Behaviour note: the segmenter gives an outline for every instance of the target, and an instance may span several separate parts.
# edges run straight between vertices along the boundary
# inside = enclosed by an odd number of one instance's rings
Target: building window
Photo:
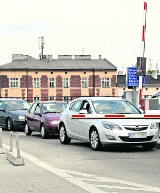
[[[68,102],[69,101],[69,97],[68,96],[64,96],[64,102]]]
[[[55,97],[54,96],[50,96],[49,99],[50,101],[54,101],[55,99]]]
[[[54,88],[55,87],[54,78],[50,78],[50,88]]]
[[[148,90],[148,88],[145,89]]]
[[[63,83],[64,87],[64,88],[68,88],[69,87],[69,83],[68,78],[64,78],[64,85]]]
[[[87,88],[87,78],[82,78],[82,88]]]
[[[53,74],[53,72],[50,73]]]
[[[159,90],[157,87],[156,90]]]
[[[10,87],[13,88],[18,88],[18,78],[10,78]]]
[[[35,73],[36,74],[38,74],[37,70]]]
[[[34,102],[38,102],[40,99],[40,98],[36,96],[35,98],[34,96]]]
[[[67,72],[64,73],[67,74]]]
[[[39,78],[34,78],[34,86],[35,88],[39,87]]]
[[[86,72],[83,73],[86,74]]]
[[[102,87],[104,88],[109,87],[109,78],[102,78]]]
[[[104,73],[107,74],[107,72]]]

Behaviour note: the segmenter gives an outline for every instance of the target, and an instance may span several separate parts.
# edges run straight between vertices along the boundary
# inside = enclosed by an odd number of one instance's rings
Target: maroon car
[[[32,131],[39,131],[41,134],[42,138],[46,138],[49,136],[47,135],[52,135],[59,134],[58,129],[58,127],[60,116],[64,109],[67,107],[68,103],[64,102],[42,101],[40,102],[34,102],[28,111],[25,116],[25,128],[24,130],[26,135],[31,135],[32,133]]]

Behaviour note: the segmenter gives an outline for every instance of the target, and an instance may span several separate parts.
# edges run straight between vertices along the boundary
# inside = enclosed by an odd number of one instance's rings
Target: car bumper
[[[48,133],[49,134],[53,135],[54,134],[59,134],[58,125],[52,125],[54,126],[49,125],[45,125],[45,128]]]
[[[120,130],[121,131],[116,130],[118,131],[109,130],[108,132],[100,132],[100,139],[103,145],[104,144],[120,144],[137,145],[142,145],[146,143],[155,143],[157,142],[159,137],[159,133],[157,129],[150,130],[142,132],[130,132],[126,131],[124,132]],[[137,135],[131,135],[129,134],[134,134],[136,133]],[[140,134],[142,135],[139,135]],[[147,136],[144,136],[145,135]]]
[[[23,130],[25,126],[25,121],[14,121],[14,124],[15,130],[20,130],[18,129]]]

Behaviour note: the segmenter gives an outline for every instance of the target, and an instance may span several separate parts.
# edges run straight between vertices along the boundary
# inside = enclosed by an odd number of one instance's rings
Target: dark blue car
[[[23,130],[25,125],[25,114],[29,108],[30,107],[29,103],[24,100],[18,99],[0,99],[0,127],[7,129],[10,131],[19,130]]]

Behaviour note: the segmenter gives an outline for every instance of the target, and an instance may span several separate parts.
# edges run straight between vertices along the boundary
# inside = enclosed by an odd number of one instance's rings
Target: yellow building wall
[[[18,78],[18,88],[11,88],[10,85],[10,81],[9,84],[9,88],[1,88],[1,97],[6,97],[6,93],[8,92],[8,97],[22,97],[22,89],[25,96],[26,98],[27,94],[27,88],[21,88],[20,87],[20,78],[24,75],[25,77],[28,73],[28,76],[32,76],[33,80],[32,82],[33,88],[28,88],[29,89],[33,89],[33,97],[41,97],[41,89],[48,89],[48,96],[56,96],[56,87],[54,88],[50,88],[49,85],[49,78],[54,78],[55,80],[55,87],[56,85],[56,78],[59,74],[62,78],[68,78],[70,79],[71,75],[78,75],[82,78],[89,78],[90,75],[93,75],[93,71],[67,71],[43,71],[37,70],[31,71],[29,70],[28,72],[24,70],[20,71],[2,71],[1,69],[0,74],[1,75],[7,75],[7,78]],[[96,87],[95,90],[95,95],[96,93],[96,89],[99,89],[100,93],[100,96],[112,96],[112,91],[113,87],[111,87],[111,80],[114,74],[115,77],[116,75],[117,71],[109,71],[105,70],[107,71],[96,71],[95,70],[94,75],[98,75],[102,83],[102,78],[109,78],[110,80],[110,87],[104,88],[100,87]],[[34,78],[39,78],[39,79],[44,75],[46,75],[48,78],[48,88],[34,88]],[[81,89],[81,96],[88,96],[89,94],[89,88],[93,88],[92,87],[82,88],[82,86],[77,88],[80,89]],[[63,84],[61,89],[63,90],[63,96],[70,96],[70,90],[71,88],[69,84],[69,88],[63,88]],[[116,87],[114,87],[115,91],[115,96],[117,96],[117,91]],[[72,87],[72,89],[77,89],[74,87]],[[53,74],[50,73],[53,72]],[[85,74],[83,73],[86,72]],[[69,81],[70,84],[70,80]]]

